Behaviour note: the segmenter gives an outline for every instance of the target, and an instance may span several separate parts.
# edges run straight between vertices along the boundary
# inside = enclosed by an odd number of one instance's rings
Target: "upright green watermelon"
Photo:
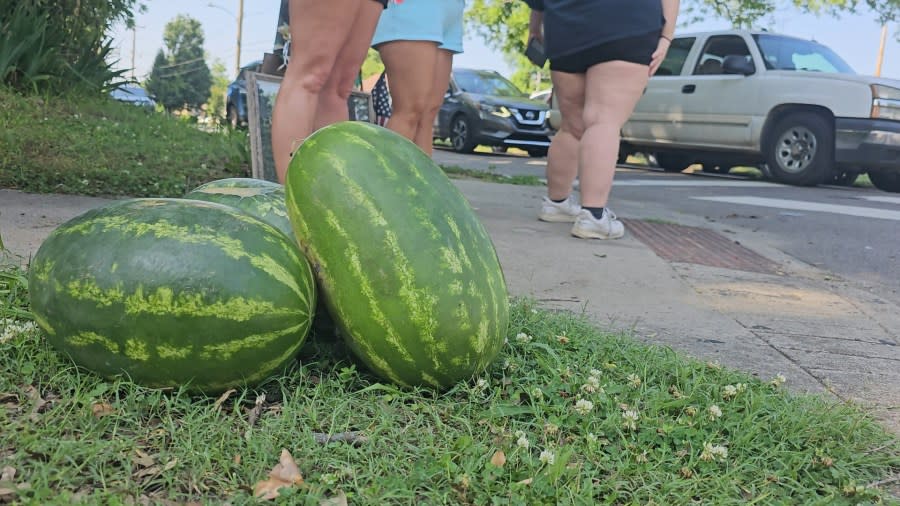
[[[40,246],[29,271],[31,306],[37,322],[45,330],[52,345],[71,356],[76,363],[107,377],[124,373],[138,383],[153,387],[181,387],[212,393],[245,383],[253,384],[272,375],[293,359],[305,340],[314,310],[316,295],[311,268],[294,242],[270,225],[242,211],[221,204],[181,199],[133,199],[94,209],[58,227]]]
[[[209,182],[198,187],[186,194],[184,198],[215,202],[232,206],[243,210],[274,226],[290,237],[294,236],[286,209],[284,187],[278,183],[252,178],[228,178]]]
[[[438,166],[413,143],[387,129],[360,122],[343,122],[321,129],[305,141],[289,165],[286,186],[288,211],[296,236],[316,272],[325,302],[353,352],[375,373],[398,384],[447,387],[484,369],[496,356],[507,334],[509,315],[509,302],[504,277],[491,239],[466,200]]]

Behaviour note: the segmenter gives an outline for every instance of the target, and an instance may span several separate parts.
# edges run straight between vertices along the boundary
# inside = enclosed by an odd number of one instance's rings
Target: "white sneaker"
[[[571,194],[562,202],[558,203],[551,200],[547,197],[543,197],[542,206],[538,216],[539,220],[549,222],[574,222],[581,211],[581,207]]]
[[[623,237],[625,231],[623,223],[617,219],[613,212],[606,208],[603,212],[601,219],[596,219],[589,210],[584,209],[579,213],[570,233],[574,236],[589,239],[615,239]]]

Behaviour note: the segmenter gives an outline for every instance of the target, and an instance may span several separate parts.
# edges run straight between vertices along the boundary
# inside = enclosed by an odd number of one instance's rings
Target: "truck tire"
[[[827,120],[819,114],[808,112],[798,112],[790,114],[778,121],[768,136],[768,141],[764,148],[765,159],[773,179],[782,183],[803,186],[811,186],[826,182],[832,174],[834,154],[834,130]]]
[[[900,193],[900,171],[876,170],[870,170],[868,173],[869,178],[875,187],[883,191],[895,193]]]
[[[656,153],[654,156],[657,162],[658,166],[666,172],[681,172],[693,164],[693,159],[689,155],[676,153]]]

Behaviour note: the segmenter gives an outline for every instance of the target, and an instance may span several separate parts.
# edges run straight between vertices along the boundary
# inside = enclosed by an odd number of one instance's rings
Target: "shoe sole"
[[[579,229],[573,228],[571,235],[579,238],[586,239],[598,239],[603,240],[618,239],[624,237],[624,232],[620,235],[606,235],[595,232],[583,231]]]
[[[577,216],[572,215],[548,214],[541,214],[537,217],[540,221],[549,222],[562,222],[573,223],[577,220]]]

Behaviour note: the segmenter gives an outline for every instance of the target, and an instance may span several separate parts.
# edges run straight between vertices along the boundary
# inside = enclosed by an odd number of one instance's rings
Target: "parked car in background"
[[[874,186],[886,191],[900,192],[900,81],[858,75],[832,50],[818,42],[761,31],[730,30],[678,35],[622,132],[620,159],[635,151],[653,155],[663,169],[679,172],[693,164],[701,164],[705,171],[727,171],[734,165],[760,166],[774,180],[789,184],[852,183],[860,173],[867,173]]]
[[[137,85],[131,84],[125,84],[114,89],[110,92],[110,96],[114,99],[123,102],[145,107],[152,108],[156,108],[156,101],[149,95],[145,89]]]
[[[453,68],[450,84],[440,111],[435,121],[435,139],[449,139],[455,152],[470,153],[479,145],[491,146],[501,148],[516,147],[527,151],[529,155],[537,157],[546,155],[553,132],[547,121],[548,105],[540,100],[531,99],[511,82],[495,71]]]
[[[247,91],[246,87],[248,74],[250,72],[259,72],[262,65],[262,61],[258,60],[241,67],[240,71],[233,81],[228,85],[226,93],[226,118],[227,124],[233,128],[246,127],[248,120]]]

